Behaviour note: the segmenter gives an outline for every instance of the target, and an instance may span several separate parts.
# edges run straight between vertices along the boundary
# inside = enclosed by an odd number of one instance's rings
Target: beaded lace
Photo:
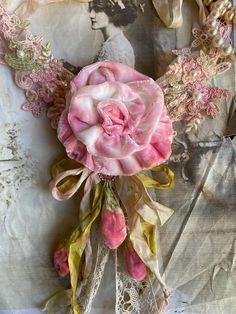
[[[63,66],[63,62],[53,57],[49,45],[43,43],[43,39],[39,36],[33,36],[29,29],[29,23],[20,19],[16,14],[9,15],[1,5],[0,7],[0,63],[9,65],[13,70],[15,75],[15,81],[18,86],[25,91],[27,102],[22,105],[23,110],[31,112],[36,117],[40,117],[43,113],[47,112],[53,128],[57,127],[58,118],[65,107],[65,94],[67,90],[68,83],[72,80],[73,74],[66,70]]]
[[[170,116],[173,121],[181,121],[185,120],[187,123],[186,132],[190,132],[192,129],[196,129],[205,115],[215,118],[219,110],[215,100],[231,95],[230,91],[218,87],[212,86],[210,81],[215,77],[225,72],[230,69],[231,63],[226,58],[222,58],[221,54],[219,50],[210,46],[211,42],[206,32],[205,27],[198,29],[193,29],[193,34],[195,38],[190,48],[185,48],[181,50],[173,50],[173,53],[178,56],[174,63],[169,66],[164,76],[157,80],[163,89],[168,110]],[[220,34],[228,41],[231,31],[231,26],[224,22],[220,22]],[[202,49],[198,51],[192,50],[200,45]]]

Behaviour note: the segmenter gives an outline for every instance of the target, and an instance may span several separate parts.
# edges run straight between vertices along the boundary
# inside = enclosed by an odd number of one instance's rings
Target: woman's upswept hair
[[[95,12],[102,12],[106,13],[109,18],[110,22],[119,27],[121,26],[125,26],[134,22],[138,14],[138,8],[137,1],[135,0],[94,0],[89,3],[89,8],[90,10],[94,9]]]

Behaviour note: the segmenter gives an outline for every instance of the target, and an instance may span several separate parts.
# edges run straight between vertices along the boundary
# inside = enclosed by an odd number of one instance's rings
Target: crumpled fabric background
[[[177,125],[178,133],[178,143],[174,146],[174,153],[182,152],[183,148],[182,142],[187,144],[190,160],[182,164],[168,163],[175,173],[176,183],[172,191],[157,191],[156,196],[157,201],[175,209],[175,213],[159,232],[160,254],[161,267],[172,296],[167,313],[236,314],[236,234],[235,228],[236,214],[236,178],[235,150],[231,139],[224,136],[236,133],[236,109],[234,99],[230,98],[220,103],[221,112],[218,120],[206,119],[198,131],[188,136],[182,130],[181,125]],[[5,66],[0,66],[0,123],[1,127],[0,146],[0,228],[1,232],[0,251],[0,313],[9,314],[15,309],[24,309],[22,313],[34,313],[33,308],[38,308],[51,296],[62,289],[61,283],[52,266],[52,252],[58,242],[67,235],[74,225],[78,209],[78,199],[62,202],[54,200],[48,190],[50,163],[64,154],[63,149],[56,139],[56,134],[51,128],[46,118],[37,119],[19,109],[24,100],[23,92],[15,86],[10,70]],[[69,4],[55,4],[40,8],[30,19],[32,32],[43,36],[45,40],[50,42],[54,55],[78,66],[83,66],[92,62],[102,42],[102,37],[99,31],[95,32],[91,30],[87,8],[87,4],[77,4],[73,1]],[[156,78],[163,74],[167,66],[173,59],[172,49],[189,46],[192,27],[198,24],[198,7],[194,1],[186,0],[183,6],[184,23],[179,29],[167,29],[155,14],[153,9],[146,0],[145,11],[136,22],[125,29],[125,34],[134,47],[136,59],[136,68]],[[103,287],[95,301],[92,313],[114,314],[111,299],[111,272],[107,271],[103,283]],[[219,85],[235,91],[234,65],[230,71],[214,81]],[[14,10],[21,1],[13,0],[9,2],[9,12]]]

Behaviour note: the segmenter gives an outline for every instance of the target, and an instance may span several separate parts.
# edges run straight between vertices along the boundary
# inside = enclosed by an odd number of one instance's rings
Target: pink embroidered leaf
[[[217,74],[222,74],[229,70],[231,67],[231,63],[229,62],[223,62],[215,66],[215,70]]]

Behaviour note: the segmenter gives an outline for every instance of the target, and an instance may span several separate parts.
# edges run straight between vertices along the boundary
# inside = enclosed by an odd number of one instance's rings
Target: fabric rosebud
[[[130,243],[125,248],[124,252],[124,256],[125,266],[127,271],[130,276],[131,277],[136,280],[139,281],[144,280],[148,273],[148,270],[146,266],[140,258]]]
[[[114,193],[111,188],[105,188],[105,199],[101,219],[101,233],[105,243],[111,249],[116,249],[122,244],[125,239],[127,234],[126,229],[125,217],[123,211],[120,207],[119,203]]]
[[[62,247],[61,247],[57,249],[54,254],[54,267],[57,272],[61,277],[65,277],[69,272],[68,256],[68,252],[66,248]]]

